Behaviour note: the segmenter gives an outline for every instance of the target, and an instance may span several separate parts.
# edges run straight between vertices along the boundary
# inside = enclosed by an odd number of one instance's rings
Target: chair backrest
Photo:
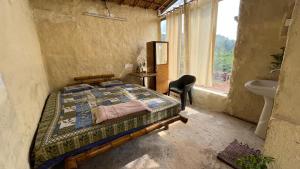
[[[192,84],[196,82],[196,77],[191,75],[183,75],[183,76],[179,78],[180,87],[182,88],[187,85]]]

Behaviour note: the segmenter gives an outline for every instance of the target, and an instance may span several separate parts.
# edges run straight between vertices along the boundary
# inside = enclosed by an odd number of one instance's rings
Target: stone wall
[[[208,89],[195,87],[192,92],[193,92],[193,104],[198,107],[212,111],[217,112],[225,112],[228,100],[226,94],[223,94],[209,90]],[[188,102],[187,105],[189,105]]]
[[[272,0],[272,2],[269,0],[241,0],[238,35],[234,59],[231,83],[231,89],[228,96],[228,103],[227,112],[237,117],[253,122],[257,122],[261,113],[264,102],[262,97],[254,95],[245,89],[244,85],[248,80],[263,79],[277,79],[270,72],[270,64],[272,60],[271,54],[275,54],[281,51],[279,49],[285,45],[285,38],[282,38],[280,34],[283,24],[283,19],[289,10],[291,3],[295,0]]]
[[[44,103],[49,91],[48,83],[41,53],[38,37],[32,17],[32,13],[27,0],[0,0],[0,19],[1,23],[0,30],[0,101],[0,169],[29,169],[29,165],[28,161],[30,145],[40,117]]]
[[[271,156],[275,158],[275,162],[272,168],[275,169],[296,169],[300,168],[300,106],[299,102],[300,98],[300,56],[299,58],[300,50],[299,46],[300,42],[300,36],[299,32],[300,28],[300,1],[298,1],[294,10],[293,17],[293,23],[289,31],[289,33],[286,51],[282,69],[280,74],[279,87],[277,93],[273,110],[272,118],[269,125],[269,129],[267,134],[267,138],[265,144],[265,155]]]
[[[113,3],[108,3],[108,6],[114,16],[126,18],[127,21],[121,21],[105,19],[82,15],[82,12],[89,12],[105,14],[105,9],[104,2],[100,1],[86,0],[63,1],[47,0],[30,0],[34,13],[35,22],[37,26],[43,54],[46,60],[51,87],[55,89],[63,86],[71,82],[74,76],[79,76],[100,74],[113,73],[119,76],[124,71],[125,63],[136,63],[136,58],[140,48],[145,47],[147,41],[158,40],[159,32],[159,19],[155,10],[148,10],[136,7],[123,6]]]

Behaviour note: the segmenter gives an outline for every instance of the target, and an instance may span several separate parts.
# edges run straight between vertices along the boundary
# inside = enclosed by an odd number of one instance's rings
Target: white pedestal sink
[[[255,132],[255,134],[258,136],[264,139],[265,138],[269,120],[270,120],[271,115],[272,111],[274,98],[276,91],[278,83],[277,81],[265,80],[254,80],[246,83],[245,86],[247,89],[255,94],[263,96],[264,98],[265,103]]]

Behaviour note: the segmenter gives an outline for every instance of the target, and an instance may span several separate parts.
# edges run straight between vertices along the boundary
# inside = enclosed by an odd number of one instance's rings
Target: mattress
[[[74,92],[64,92],[59,91],[51,93],[46,103],[38,128],[31,157],[34,164],[34,168],[42,168],[40,167],[52,160],[79,149],[125,133],[144,127],[151,124],[177,115],[180,111],[180,103],[177,101],[167,96],[163,95],[139,85],[131,84],[127,84],[119,86],[106,88],[94,87],[95,88]],[[99,106],[113,105],[115,104],[128,102],[133,99],[137,99],[143,102],[149,107],[151,111],[143,111],[115,119],[110,120],[97,124],[95,124],[92,112]]]

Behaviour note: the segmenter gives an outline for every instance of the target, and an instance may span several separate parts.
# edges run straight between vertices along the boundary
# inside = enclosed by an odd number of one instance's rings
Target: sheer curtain
[[[167,26],[167,40],[169,43],[169,79],[170,81],[175,80],[178,78],[180,69],[180,58],[182,57],[183,53],[183,38],[182,15],[183,11],[182,9],[178,9],[177,11],[171,12],[166,16]]]
[[[191,74],[196,76],[197,80],[196,84],[203,86],[211,86],[212,84],[213,61],[215,40],[217,15],[218,0],[196,0],[186,5],[185,10],[185,44],[185,74]]]

